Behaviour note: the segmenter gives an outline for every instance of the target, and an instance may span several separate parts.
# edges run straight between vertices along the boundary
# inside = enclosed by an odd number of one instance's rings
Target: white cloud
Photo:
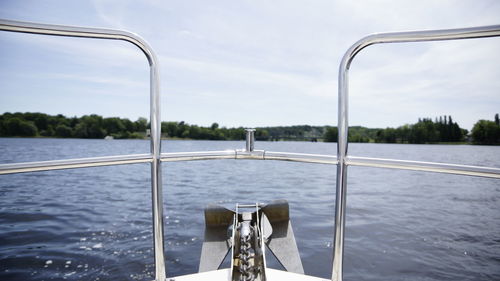
[[[500,82],[495,77],[500,77],[500,70],[497,66],[500,61],[500,56],[497,51],[500,45],[500,39],[482,39],[484,40],[453,41],[434,43],[424,43],[424,50],[412,56],[405,52],[394,51],[412,47],[403,45],[388,48],[393,54],[384,53],[382,57],[387,61],[383,65],[376,57],[385,46],[378,47],[371,50],[367,49],[367,54],[360,55],[360,63],[368,67],[363,69],[357,68],[355,61],[351,77],[351,100],[353,107],[376,114],[392,111],[398,112],[399,118],[387,124],[394,126],[401,124],[401,120],[408,122],[414,122],[419,117],[432,117],[445,114],[454,116],[465,128],[471,128],[473,123],[478,119],[478,108],[487,111],[492,116],[499,107],[498,93],[500,89]],[[374,122],[382,122],[378,118]],[[379,64],[370,64],[376,61]]]
[[[194,122],[217,122],[237,125],[241,123],[269,124],[288,123],[334,124],[336,120],[337,69],[340,59],[347,48],[362,36],[375,32],[439,28],[449,28],[499,23],[500,1],[403,1],[377,0],[355,1],[263,1],[143,1],[139,4],[134,1],[95,1],[91,2],[94,14],[86,15],[87,21],[76,15],[74,20],[55,18],[54,23],[80,22],[84,25],[126,29],[139,34],[150,43],[159,55],[164,99],[168,110],[167,118],[173,120],[188,119],[188,113],[192,113]],[[482,114],[490,114],[499,107],[497,95],[499,88],[498,54],[499,40],[487,39],[480,42],[462,42],[422,43],[411,45],[391,45],[371,47],[363,51],[354,62],[351,75],[351,119],[353,125],[382,126],[396,126],[406,122],[414,122],[420,115],[451,114],[468,125]],[[134,47],[124,44],[63,40],[50,38],[40,42],[39,47],[60,51],[67,56],[75,53],[82,54],[73,61],[91,68],[104,63],[109,71],[87,73],[81,80],[92,80],[100,85],[105,83],[128,85],[127,81],[142,81],[147,68],[144,58]],[[238,103],[240,109],[223,113],[219,103],[227,105]],[[77,14],[79,10],[89,10],[88,3],[78,3],[84,8],[76,7],[70,12]],[[258,114],[253,114],[254,107],[244,103],[259,103]],[[4,12],[19,15],[14,6]],[[472,102],[487,104],[470,106]],[[253,121],[244,116],[252,115]]]

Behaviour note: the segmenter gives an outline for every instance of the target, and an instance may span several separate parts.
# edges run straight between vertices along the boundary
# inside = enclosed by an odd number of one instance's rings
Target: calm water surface
[[[153,264],[151,222],[150,168],[146,163],[121,166],[42,172],[0,176],[0,280],[150,280],[154,271]],[[347,222],[344,271],[346,280],[500,280],[500,180],[395,170],[351,167],[349,173]],[[333,232],[335,166],[286,162],[221,160],[217,161],[173,163],[164,164],[165,240],[168,276],[197,272],[204,228],[203,209],[206,204],[215,202],[231,208],[238,202],[269,202],[275,199],[287,199],[290,203],[292,222],[306,273],[326,278],[330,278]],[[15,139],[0,139],[0,163],[32,161],[149,152],[149,141],[138,140]],[[350,144],[351,155],[420,160],[500,167],[500,147],[438,145]],[[258,142],[255,148],[277,151],[335,154],[335,144],[287,142]],[[243,148],[244,142],[190,141],[163,141],[163,151],[192,151]]]

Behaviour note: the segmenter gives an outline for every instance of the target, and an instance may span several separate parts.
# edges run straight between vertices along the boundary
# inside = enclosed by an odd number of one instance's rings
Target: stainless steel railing
[[[213,151],[161,153],[160,162],[167,162],[195,161],[206,160],[236,159],[259,160],[271,160],[321,164],[338,165],[337,156],[329,155],[279,152],[260,150],[249,151],[236,149],[236,150]],[[496,168],[476,166],[429,162],[404,160],[348,156],[345,163],[349,166],[358,166],[382,168],[403,169],[407,170],[432,172],[492,178],[496,178],[500,179],[500,168]],[[72,159],[19,163],[0,164],[0,175],[7,174],[42,171],[102,166],[145,163],[150,163],[153,161],[150,154],[133,154],[131,155],[125,155]]]
[[[5,31],[46,35],[117,40],[121,40],[131,43],[139,48],[145,55],[148,61],[150,68],[150,107],[151,139],[150,154],[144,155],[132,155],[51,161],[26,163],[22,164],[14,164],[13,168],[8,168],[12,165],[3,166],[3,174],[12,171],[22,172],[87,167],[145,162],[151,162],[151,182],[152,190],[154,247],[155,265],[155,277],[158,281],[166,279],[165,269],[163,240],[162,189],[161,166],[160,156],[161,150],[161,123],[158,61],[152,48],[140,37],[130,32],[107,29],[89,28],[42,24],[4,20],[0,20],[0,30]]]
[[[166,276],[164,258],[161,162],[231,159],[272,160],[337,165],[337,183],[335,221],[334,254],[332,274],[332,280],[342,280],[343,251],[344,246],[347,166],[358,166],[401,169],[484,177],[500,179],[500,168],[473,166],[428,162],[348,156],[348,74],[349,66],[357,53],[367,46],[380,43],[429,41],[490,37],[500,36],[500,25],[461,29],[375,34],[361,39],[350,48],[343,57],[339,74],[339,107],[338,116],[339,140],[337,144],[337,156],[328,155],[281,152],[254,150],[254,140],[252,130],[247,134],[246,149],[217,151],[161,153],[161,135],[159,97],[158,64],[153,51],[146,42],[135,34],[114,30],[48,25],[0,20],[0,30],[18,32],[63,36],[120,40],[128,41],[140,48],[146,56],[150,65],[150,88],[151,153],[47,161],[0,164],[0,175],[6,174],[101,166],[145,163],[151,163],[153,220],[155,271],[155,280],[165,280]]]
[[[343,56],[339,69],[338,86],[338,126],[339,138],[337,146],[337,158],[339,162],[337,166],[336,199],[334,246],[334,254],[332,274],[332,280],[337,281],[342,281],[344,240],[346,211],[347,171],[347,167],[349,164],[348,149],[348,72],[351,64],[356,55],[363,49],[371,45],[383,43],[417,42],[422,41],[435,41],[478,38],[500,36],[500,25],[479,27],[442,30],[417,31],[375,34],[364,37],[350,47]],[[453,165],[447,164],[417,162],[409,163],[411,161],[391,160],[370,160],[367,158],[358,158],[351,163],[363,164],[363,166],[372,166],[371,164],[379,167],[384,166],[393,168],[414,169],[420,169],[437,172],[452,173],[457,173],[471,175],[477,168],[462,166],[459,168]]]

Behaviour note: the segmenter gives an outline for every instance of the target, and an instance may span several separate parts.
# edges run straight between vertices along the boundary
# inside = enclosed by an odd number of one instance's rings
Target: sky
[[[249,127],[291,125],[337,125],[337,90],[338,68],[344,52],[360,38],[372,33],[428,29],[443,29],[500,24],[500,1],[472,0],[450,1],[442,0],[400,1],[379,0],[351,1],[321,0],[301,1],[291,0],[163,1],[157,0],[59,1],[0,0],[0,19],[128,30],[144,38],[154,49],[160,64],[162,120],[209,126],[214,122],[227,127]],[[455,41],[377,45],[363,50],[353,62],[350,72],[350,124],[374,128],[393,127],[416,122],[418,118],[450,115],[462,127],[470,130],[478,119],[493,120],[495,113],[500,113],[500,38]],[[0,112],[39,112],[77,116],[94,113],[107,117],[137,118],[149,116],[149,69],[145,56],[136,48],[127,42],[56,37],[0,32]]]

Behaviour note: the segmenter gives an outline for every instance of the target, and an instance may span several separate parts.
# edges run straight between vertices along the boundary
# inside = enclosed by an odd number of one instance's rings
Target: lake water
[[[150,280],[154,271],[153,265],[151,221],[150,168],[148,164],[129,165],[31,173],[0,176],[0,280]],[[397,170],[350,167],[348,173],[348,204],[344,271],[346,280],[500,280],[500,180]],[[197,271],[204,229],[203,208],[213,202],[232,208],[236,203],[269,202],[275,199],[287,199],[290,204],[292,223],[306,274],[329,278],[331,269],[335,186],[335,166],[329,165],[268,161],[219,160],[215,161],[168,163],[163,164],[165,213],[165,240],[168,277]],[[0,139],[0,163],[86,157],[149,152],[149,142],[140,140],[19,139]],[[500,167],[500,147],[447,145],[350,144],[350,155],[443,162]],[[295,142],[256,142],[256,149],[293,152],[335,154],[335,144]],[[193,151],[243,148],[244,142],[196,141],[163,141],[163,151]]]

